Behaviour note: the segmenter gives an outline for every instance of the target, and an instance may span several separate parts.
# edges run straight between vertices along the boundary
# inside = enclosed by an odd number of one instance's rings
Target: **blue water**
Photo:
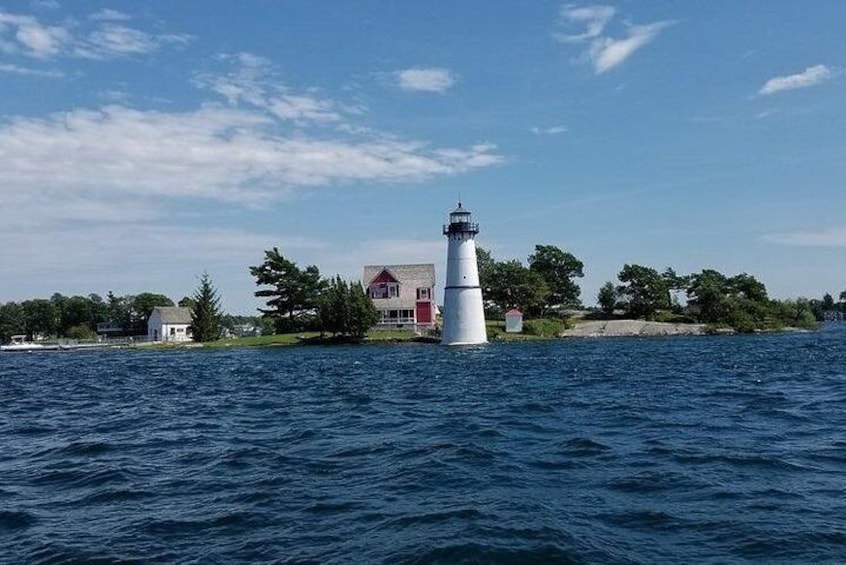
[[[576,340],[457,348],[423,345],[150,352],[138,351],[0,354],[0,563],[167,562],[397,563],[740,562],[846,562],[846,323],[811,333],[744,336]]]

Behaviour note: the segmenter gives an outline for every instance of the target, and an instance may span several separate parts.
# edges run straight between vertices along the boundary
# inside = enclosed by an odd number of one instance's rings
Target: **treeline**
[[[480,283],[483,293],[486,318],[502,318],[505,312],[513,308],[519,309],[531,317],[539,317],[568,308],[581,308],[580,295],[581,291],[574,279],[583,277],[584,264],[572,254],[552,245],[536,245],[534,253],[528,257],[528,265],[524,266],[518,259],[496,261],[488,250],[478,247],[477,255]]]
[[[360,282],[348,283],[338,276],[328,279],[322,277],[317,266],[311,265],[302,269],[294,262],[287,259],[275,248],[265,251],[265,260],[259,265],[249,267],[250,273],[255,277],[257,286],[264,287],[255,292],[255,296],[266,300],[266,308],[259,308],[265,318],[272,320],[276,333],[288,333],[300,331],[318,331],[336,336],[345,335],[362,339],[366,332],[378,322],[378,313]]]
[[[697,273],[679,276],[671,267],[660,272],[653,268],[627,263],[617,275],[619,284],[608,281],[600,289],[597,300],[601,312],[610,317],[619,309],[624,317],[650,320],[704,323],[716,328],[725,327],[741,332],[749,332],[786,327],[814,328],[818,319],[813,301],[801,298],[796,300],[777,300],[769,298],[764,284],[748,273],[729,276],[712,269],[705,269]]]
[[[97,294],[66,296],[56,292],[49,298],[35,298],[18,303],[10,302],[0,305],[0,341],[8,341],[11,335],[26,335],[29,341],[37,337],[50,338],[95,339],[98,324],[108,324],[119,329],[122,335],[139,335],[147,333],[146,321],[154,306],[173,306],[174,302],[165,295],[147,292],[136,295],[116,296],[110,291],[105,299]]]
[[[746,332],[790,326],[807,328],[815,326],[817,321],[835,317],[843,318],[846,313],[846,290],[840,294],[840,303],[827,293],[821,300],[800,298],[795,300],[777,300],[769,298],[764,284],[750,274],[726,275],[712,269],[705,269],[697,273],[679,275],[671,267],[662,271],[636,264],[626,264],[618,274],[616,282],[608,281],[600,288],[593,317],[613,317],[709,324],[715,328],[724,327]],[[583,308],[576,279],[583,276],[584,264],[571,253],[551,245],[536,245],[525,266],[518,260],[497,261],[483,248],[476,249],[487,318],[500,318],[510,308],[518,308],[531,317],[565,316],[568,310]]]
[[[158,306],[175,306],[173,300],[163,294],[146,292],[135,295],[116,296],[110,291],[104,299],[97,294],[66,296],[56,292],[49,299],[39,298],[19,302],[10,302],[0,305],[0,342],[6,342],[14,335],[25,335],[27,340],[58,338],[89,340],[97,338],[99,330],[112,336],[138,336],[147,334],[147,322],[153,309]],[[232,327],[241,322],[238,318],[224,315],[220,312],[220,300],[208,274],[204,274],[196,291],[191,297],[186,296],[179,301],[178,306],[190,308],[193,315],[192,332],[195,341],[210,341],[219,337],[223,328],[228,324]],[[259,319],[252,318],[257,324]]]

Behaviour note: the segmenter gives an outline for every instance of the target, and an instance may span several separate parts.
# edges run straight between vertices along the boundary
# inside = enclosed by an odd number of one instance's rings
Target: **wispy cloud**
[[[230,105],[260,108],[283,120],[289,120],[299,124],[312,123],[340,123],[346,114],[356,114],[357,110],[319,96],[316,92],[296,92],[279,80],[269,60],[249,53],[219,55],[217,59],[228,68],[222,72],[197,74],[194,79],[195,84],[216,93],[225,98]]]
[[[599,38],[592,42],[589,53],[590,59],[597,74],[601,74],[620,65],[638,50],[653,41],[661,31],[673,24],[670,22],[659,22],[648,25],[631,27],[627,38],[623,39]]]
[[[16,74],[26,76],[31,76],[49,78],[60,78],[65,76],[63,72],[54,70],[43,70],[35,69],[9,64],[0,63],[0,72],[4,72],[12,74]]]
[[[555,125],[553,126],[541,127],[535,126],[530,129],[531,132],[537,135],[559,135],[567,132],[569,130],[565,126],[559,125]]]
[[[835,227],[821,230],[769,234],[764,236],[765,241],[787,245],[817,247],[846,247],[846,227]]]
[[[602,74],[622,64],[636,52],[653,41],[660,32],[674,24],[672,21],[660,21],[645,25],[626,25],[627,37],[620,39],[615,39],[604,33],[606,28],[616,14],[616,10],[612,7],[603,5],[581,6],[566,5],[561,10],[559,17],[559,30],[552,35],[559,41],[566,43],[587,44],[587,50],[582,57],[591,63],[596,74]]]
[[[57,55],[72,43],[72,36],[66,29],[60,26],[43,25],[34,17],[26,15],[19,15],[0,11],[0,50],[8,54],[21,54],[31,57],[43,59]]]
[[[427,92],[444,92],[453,86],[458,78],[453,73],[446,69],[440,68],[410,68],[394,72],[394,76],[398,87],[404,90]]]
[[[129,19],[128,15],[112,10],[103,10],[92,15],[87,30],[83,29],[80,23],[76,26],[45,24],[34,16],[8,13],[0,9],[0,52],[45,60],[63,57],[74,58],[105,59],[149,53],[168,45],[183,44],[191,40],[190,36],[182,34],[153,34],[117,23]]]
[[[103,9],[89,16],[90,19],[98,21],[128,21],[132,19],[131,15],[112,9]]]
[[[759,95],[770,95],[778,92],[813,86],[820,84],[830,79],[834,76],[833,70],[824,65],[820,64],[807,68],[801,72],[796,74],[771,78],[763,85],[759,91]]]
[[[493,145],[481,143],[465,147],[433,147],[424,141],[404,140],[394,135],[346,125],[346,119],[360,116],[355,112],[343,112],[344,104],[305,93],[293,93],[277,82],[270,63],[247,53],[225,59],[239,66],[236,70],[198,78],[195,83],[224,98],[221,102],[210,100],[193,111],[171,112],[137,109],[116,103],[95,109],[76,109],[39,118],[13,117],[0,126],[0,170],[4,171],[0,189],[0,225],[56,229],[66,221],[127,221],[123,210],[139,208],[149,214],[170,202],[197,199],[261,207],[309,188],[379,182],[410,183],[434,177],[455,175],[504,162]],[[327,120],[339,126],[334,130],[310,131]],[[293,120],[303,126],[292,133],[289,122]]]
[[[559,22],[564,31],[557,32],[553,35],[562,42],[579,43],[599,37],[616,12],[614,7],[601,5],[576,7],[570,5],[566,5],[560,9]],[[578,33],[567,33],[574,27],[579,27]]]

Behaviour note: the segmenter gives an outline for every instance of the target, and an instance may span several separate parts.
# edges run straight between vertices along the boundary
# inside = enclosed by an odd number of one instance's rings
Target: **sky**
[[[301,266],[316,264],[324,275],[360,279],[364,264],[435,263],[440,289],[445,278],[446,242],[440,228],[460,198],[481,225],[477,242],[499,259],[527,259],[537,244],[559,246],[585,262],[582,302],[594,306],[599,287],[629,262],[689,274],[709,267],[730,275],[746,272],[760,278],[774,298],[817,297],[846,289],[846,2],[839,0],[654,1],[583,4],[546,0],[462,0],[458,2],[306,0],[203,1],[0,0],[0,303],[53,295],[165,293],[175,301],[194,292],[207,271],[230,314],[256,314],[255,282],[248,272],[274,246]]]

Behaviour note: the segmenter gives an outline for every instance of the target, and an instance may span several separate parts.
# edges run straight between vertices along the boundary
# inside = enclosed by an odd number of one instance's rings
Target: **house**
[[[410,264],[408,265],[370,265],[364,267],[363,276],[364,285],[369,296],[380,315],[376,328],[407,328],[417,330],[435,328],[436,315],[434,289],[435,283],[435,271],[434,264]]]
[[[153,310],[149,317],[147,322],[148,332],[147,336],[149,340],[154,341],[179,342],[189,341],[192,339],[190,327],[192,320],[192,311],[190,308],[176,307],[166,307],[156,306]]]

